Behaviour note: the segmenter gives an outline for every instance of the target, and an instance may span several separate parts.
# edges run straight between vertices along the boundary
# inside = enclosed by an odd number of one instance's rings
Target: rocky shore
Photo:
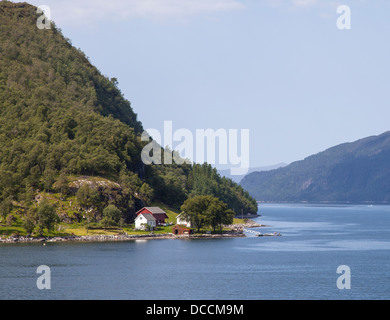
[[[255,221],[248,219],[245,223],[241,224],[234,224],[225,226],[225,228],[230,228],[230,229],[235,231],[236,232],[242,232],[245,227],[245,229],[261,227],[265,227],[265,225],[260,224],[255,222]]]
[[[5,238],[0,237],[0,243],[37,243],[68,242],[100,242],[119,241],[142,240],[162,239],[166,239],[211,238],[246,237],[243,233],[243,229],[246,228],[264,227],[264,225],[259,224],[251,220],[247,220],[244,224],[236,224],[225,226],[226,229],[230,229],[230,231],[226,231],[221,234],[197,234],[182,236],[175,235],[170,233],[164,234],[153,234],[153,233],[142,235],[131,235],[127,234],[113,235],[94,235],[76,236],[54,237],[50,238],[44,237],[33,238],[35,237],[13,236]]]
[[[52,238],[40,237],[36,238],[30,237],[25,237],[21,236],[17,237],[0,238],[0,243],[40,243],[69,242],[99,242],[122,241],[141,240],[164,239],[177,239],[200,238],[213,238],[236,237],[242,237],[246,236],[239,232],[231,232],[228,231],[222,234],[196,234],[188,236],[179,236],[171,234],[158,234],[136,235],[101,235],[79,236],[54,237]]]

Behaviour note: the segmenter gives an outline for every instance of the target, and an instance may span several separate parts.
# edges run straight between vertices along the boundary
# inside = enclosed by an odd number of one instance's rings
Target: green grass
[[[235,218],[233,220],[233,224],[244,224],[245,223],[245,219],[241,219]]]
[[[115,227],[103,228],[97,223],[91,223],[88,229],[85,222],[80,223],[71,223],[73,224],[60,223],[57,227],[57,231],[50,232],[44,231],[42,236],[50,237],[75,235],[75,236],[98,235],[117,235],[124,232],[130,235],[145,235],[150,234],[150,231],[146,231],[134,230],[134,224],[124,225],[123,228]],[[74,208],[75,208],[77,200],[74,196],[63,197],[62,195],[54,193],[42,193],[43,196],[47,197],[50,203],[55,204],[57,208],[57,212],[62,214],[65,213],[71,217],[75,212]],[[19,208],[15,208],[12,213],[16,217],[16,221],[11,226],[7,226],[4,222],[0,224],[0,237],[8,237],[14,234],[17,234],[21,236],[26,236],[26,231],[22,226],[23,222],[20,216],[24,212]],[[178,208],[168,206],[159,202],[155,202],[150,206],[157,206],[164,210],[168,216],[168,223],[176,224],[176,218],[180,211]],[[172,225],[156,227],[158,228],[152,232],[155,234],[161,234],[172,233]],[[238,219],[234,218],[233,224],[240,224],[246,222],[242,219]],[[214,233],[212,229],[210,228],[203,228],[199,231],[203,233],[209,232]],[[217,230],[215,233],[221,233],[221,230]],[[32,236],[41,236],[36,233]],[[72,201],[72,206],[70,206],[70,201]]]
[[[27,236],[26,230],[23,228],[21,219],[19,218],[18,217],[17,221],[12,224],[12,226],[8,226],[4,224],[0,224],[0,237],[8,237],[14,235],[23,236]],[[71,235],[64,230],[58,231],[53,231],[49,232],[45,229],[43,233],[42,232],[42,236],[49,237],[59,237]],[[37,232],[32,235],[36,237],[41,236]]]
[[[122,228],[107,228],[106,230],[102,228],[89,228],[88,233],[85,225],[77,224],[68,225],[62,224],[66,229],[66,233],[77,235],[75,236],[94,235],[98,235],[102,234],[107,235],[116,235],[124,232],[130,235],[146,235],[150,234],[150,231],[134,230],[134,224],[126,225]],[[180,211],[179,209],[169,206],[159,202],[154,202],[150,205],[153,206],[159,207],[166,212],[168,216],[167,223],[171,223],[176,224],[176,218]],[[157,229],[153,231],[153,234],[161,234],[172,233],[172,225],[168,226],[161,226],[157,227]]]
[[[66,227],[65,232],[68,235],[82,236],[91,235],[117,235],[124,232],[123,229],[115,227],[105,228],[107,229],[101,228],[88,228],[84,226],[72,226],[70,227]]]
[[[180,209],[172,207],[169,206],[159,202],[153,202],[151,206],[159,207],[166,212],[169,218],[168,218],[167,222],[170,223],[176,224],[176,218],[180,213]]]

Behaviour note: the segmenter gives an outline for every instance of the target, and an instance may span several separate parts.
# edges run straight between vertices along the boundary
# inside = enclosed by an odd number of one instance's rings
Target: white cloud
[[[63,24],[73,24],[80,25],[108,21],[114,21],[135,18],[146,18],[156,20],[176,19],[183,20],[195,15],[238,10],[246,7],[238,0],[72,0],[68,1],[50,0],[46,0],[45,4],[51,8],[52,18],[60,27]],[[41,5],[43,1],[39,1],[32,0],[33,5]]]
[[[268,0],[268,5],[274,7],[287,8],[291,9],[310,8],[314,7],[321,8],[327,8],[331,7],[333,8],[338,4],[337,0],[336,1],[324,0]]]
[[[318,14],[323,18],[334,17],[337,8],[340,4],[340,0],[268,0],[267,5],[273,7],[288,11],[294,13],[303,10],[308,10],[312,11],[316,10],[317,14]]]
[[[292,4],[296,7],[310,7],[315,5],[319,2],[316,0],[292,0]]]

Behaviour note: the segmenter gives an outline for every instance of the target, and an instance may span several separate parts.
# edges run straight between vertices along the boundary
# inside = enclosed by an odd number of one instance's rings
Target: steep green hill
[[[60,197],[77,197],[84,210],[93,207],[95,221],[101,218],[104,207],[112,203],[119,207],[127,220],[142,206],[157,201],[178,207],[190,196],[195,186],[189,181],[198,175],[190,165],[163,165],[145,166],[141,160],[141,151],[146,142],[142,142],[140,138],[143,128],[128,100],[123,97],[115,78],[109,79],[101,74],[81,51],[73,47],[53,22],[51,29],[38,29],[36,23],[39,16],[35,7],[26,3],[14,3],[0,0],[0,211],[4,218],[12,209],[12,204],[22,211],[36,204],[36,196],[45,193],[55,193]],[[257,212],[256,202],[238,186],[215,176],[203,175],[203,179],[214,182],[219,187],[212,192],[220,192],[231,208],[240,211]],[[79,190],[70,183],[80,180],[94,181],[89,187],[96,190]],[[102,188],[102,182],[119,186],[114,188]]]
[[[286,167],[268,172],[258,172],[249,174],[242,180],[241,185],[249,191],[257,200],[268,201],[287,201],[296,202],[301,201],[318,202],[322,201],[337,202],[352,202],[356,203],[365,202],[390,202],[390,131],[381,135],[370,137],[351,143],[346,143],[329,149],[316,155],[311,156],[301,161],[295,162]]]
[[[118,173],[124,164],[131,170],[137,170],[140,165],[139,153],[142,148],[137,134],[142,131],[142,127],[128,101],[124,99],[115,82],[106,78],[90,63],[83,53],[70,45],[57,28],[39,30],[36,25],[37,16],[35,7],[24,3],[0,2],[0,9],[0,162],[0,192],[13,186],[9,193],[13,193],[27,184],[33,185],[36,177],[48,170],[64,171],[70,174],[98,174],[109,175]]]
[[[26,3],[13,3],[4,0],[0,5],[0,39],[1,43],[0,52],[1,56],[0,67],[1,100],[5,106],[13,105],[17,113],[13,115],[23,118],[32,117],[32,109],[37,113],[37,108],[43,118],[48,107],[51,113],[59,112],[55,115],[63,116],[61,112],[65,107],[69,114],[77,115],[78,110],[93,112],[106,116],[111,115],[132,127],[137,132],[142,132],[142,125],[131,108],[130,102],[124,99],[119,89],[115,78],[109,79],[101,75],[97,69],[91,65],[84,53],[72,46],[69,39],[64,38],[60,30],[52,22],[52,28],[39,30],[36,25],[37,19],[41,14],[36,14],[36,8]],[[20,102],[23,98],[24,104],[18,103],[15,107],[15,102]]]

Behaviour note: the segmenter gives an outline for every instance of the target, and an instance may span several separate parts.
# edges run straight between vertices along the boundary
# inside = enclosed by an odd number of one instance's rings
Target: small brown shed
[[[186,227],[186,226],[179,225],[175,225],[172,229],[172,233],[175,235],[189,235],[194,233],[194,230]]]

